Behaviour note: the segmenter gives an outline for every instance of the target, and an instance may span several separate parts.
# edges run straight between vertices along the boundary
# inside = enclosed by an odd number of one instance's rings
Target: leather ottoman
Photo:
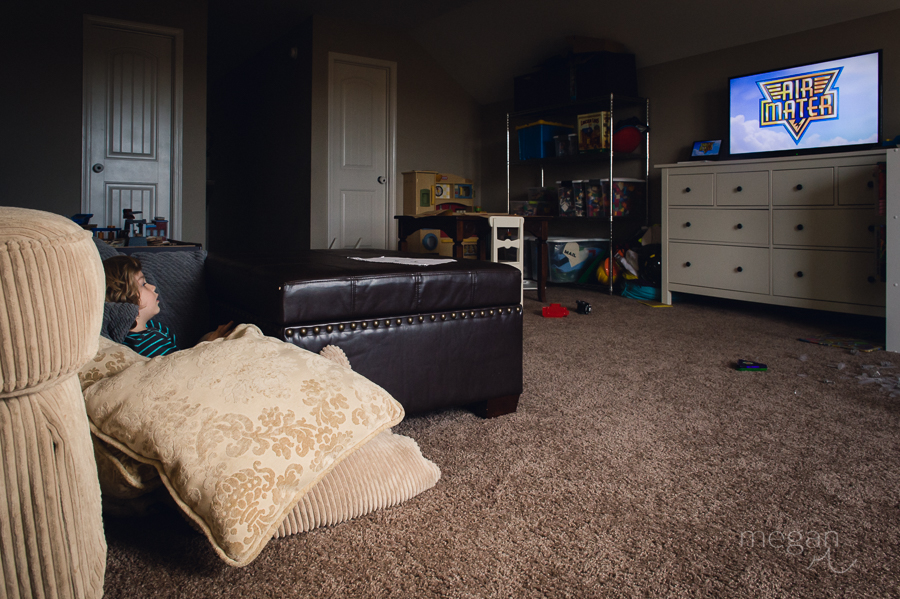
[[[521,274],[515,267],[490,262],[467,260],[424,266],[371,262],[352,259],[384,256],[423,258],[423,255],[379,250],[312,250],[285,256],[254,257],[250,262],[210,253],[206,261],[205,272],[212,308],[218,322],[248,322],[258,325],[265,333],[316,353],[327,345],[336,345],[345,352],[353,369],[389,391],[410,414],[466,405],[486,418],[515,411],[522,388],[522,339]]]

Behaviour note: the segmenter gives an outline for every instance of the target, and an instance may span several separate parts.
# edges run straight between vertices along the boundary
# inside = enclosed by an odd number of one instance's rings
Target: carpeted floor
[[[900,353],[859,353],[797,341],[799,337],[834,332],[854,336],[883,336],[883,320],[693,298],[669,308],[650,308],[633,300],[569,288],[552,287],[548,298],[573,310],[567,319],[543,319],[531,292],[525,300],[525,390],[516,414],[486,421],[459,410],[406,419],[394,431],[413,437],[444,474],[436,487],[406,503],[338,526],[271,542],[255,562],[240,570],[223,565],[202,537],[173,513],[128,521],[107,518],[106,598],[192,597],[326,597],[471,598],[704,597],[753,598],[900,597]],[[768,363],[768,372],[737,372],[732,365],[740,358]],[[575,314],[575,299],[590,301],[592,315]]]

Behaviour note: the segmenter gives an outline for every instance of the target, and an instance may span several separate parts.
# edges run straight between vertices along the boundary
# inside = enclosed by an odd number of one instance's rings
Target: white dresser
[[[886,284],[878,263],[877,241],[887,217],[879,213],[877,165],[888,161],[888,219],[894,219],[890,183],[897,174],[892,171],[896,150],[869,151],[812,156],[658,165],[662,170],[662,232],[664,252],[662,267],[662,301],[670,304],[673,291],[766,303],[879,316],[885,316]],[[888,257],[887,284],[897,287],[890,271],[894,264]],[[888,238],[897,223],[888,223]],[[897,351],[892,345],[890,329],[887,348]]]

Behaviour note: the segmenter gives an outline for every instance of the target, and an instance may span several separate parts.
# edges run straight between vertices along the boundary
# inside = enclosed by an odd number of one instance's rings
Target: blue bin
[[[567,135],[574,132],[574,126],[540,120],[533,123],[517,127],[517,134],[519,146],[519,160],[525,160],[552,157],[556,156],[553,137],[557,135]]]

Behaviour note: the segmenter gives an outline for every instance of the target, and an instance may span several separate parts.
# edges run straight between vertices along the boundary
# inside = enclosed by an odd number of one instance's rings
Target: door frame
[[[331,150],[337,142],[331,120],[334,95],[334,66],[336,61],[349,62],[361,65],[387,69],[389,80],[387,84],[387,117],[386,130],[387,134],[386,167],[387,180],[385,184],[386,203],[385,228],[387,238],[385,242],[387,250],[393,248],[397,238],[397,225],[394,216],[398,203],[396,196],[396,165],[397,81],[397,62],[333,52],[328,52],[327,112],[328,116],[327,162],[328,166],[327,203],[326,219],[328,231],[326,241],[326,248],[336,236],[336,232],[331,230],[333,213],[332,196],[334,185],[335,169],[331,159]]]
[[[83,15],[83,40],[86,39],[93,27],[98,26],[138,33],[151,34],[172,38],[173,42],[173,79],[171,171],[172,185],[168,236],[173,239],[181,239],[182,229],[183,161],[183,62],[184,56],[183,43],[184,33],[182,29],[161,26],[90,15]],[[90,212],[90,177],[91,159],[89,146],[91,127],[91,99],[90,68],[87,61],[83,61],[83,110],[82,159],[82,212]],[[106,226],[105,222],[99,226]]]

